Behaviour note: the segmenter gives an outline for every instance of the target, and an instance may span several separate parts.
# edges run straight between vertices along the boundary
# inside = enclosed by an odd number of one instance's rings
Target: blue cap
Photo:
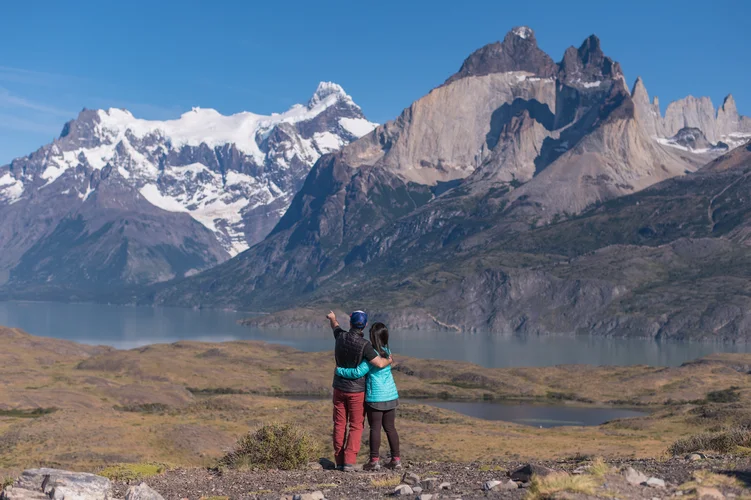
[[[359,310],[352,313],[350,317],[350,326],[359,329],[364,329],[367,324],[368,318],[367,313]]]

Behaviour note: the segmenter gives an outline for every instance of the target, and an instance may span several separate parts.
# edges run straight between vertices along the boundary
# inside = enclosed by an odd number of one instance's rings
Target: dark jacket
[[[348,332],[340,328],[335,328],[334,335],[336,340],[335,347],[335,355],[337,366],[345,368],[355,368],[364,360],[369,361],[377,356],[369,341],[365,339],[360,331],[352,331]],[[334,375],[333,388],[345,392],[352,393],[365,392],[366,388],[366,377],[362,377],[358,379],[347,379]]]

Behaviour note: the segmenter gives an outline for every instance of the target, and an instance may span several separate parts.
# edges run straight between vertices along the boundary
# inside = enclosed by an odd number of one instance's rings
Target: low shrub
[[[0,417],[32,418],[36,418],[51,414],[57,411],[57,408],[52,407],[48,408],[19,409],[0,410]]]
[[[301,429],[295,426],[287,424],[270,424],[262,427],[254,433],[247,434],[239,440],[234,451],[226,455],[220,462],[219,466],[239,469],[248,468],[292,470],[301,468],[318,457],[321,451],[321,445]]]
[[[738,402],[740,399],[739,387],[733,386],[727,389],[714,391],[708,393],[706,397],[706,401],[713,403],[731,403]]]
[[[698,451],[715,451],[721,453],[730,453],[738,447],[747,447],[751,446],[751,431],[743,428],[736,428],[716,433],[703,433],[678,440],[667,450],[673,455],[681,455]]]
[[[133,404],[121,406],[116,406],[112,407],[117,411],[139,413],[154,414],[158,414],[165,413],[169,411],[169,406],[161,403],[145,403],[143,404]]]

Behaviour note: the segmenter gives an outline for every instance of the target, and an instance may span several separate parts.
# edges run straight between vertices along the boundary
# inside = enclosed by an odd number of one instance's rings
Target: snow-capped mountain
[[[0,234],[0,282],[13,281],[14,269],[31,248],[38,254],[62,222],[79,217],[90,223],[97,216],[90,212],[106,205],[106,211],[162,214],[165,232],[170,230],[170,219],[179,214],[183,227],[190,218],[202,228],[187,223],[203,243],[201,252],[193,252],[199,260],[184,271],[197,271],[233,256],[264,238],[283,214],[311,167],[322,154],[334,151],[371,131],[377,125],[365,119],[361,110],[339,85],[323,81],[306,104],[295,105],[285,112],[268,116],[246,112],[225,116],[212,109],[195,108],[175,120],[157,121],[138,119],[125,109],[83,110],[78,117],[65,125],[59,138],[26,157],[19,158],[0,168],[0,216],[5,222]],[[172,272],[145,273],[150,277],[134,279],[124,277],[125,282],[158,281],[182,275],[172,265]],[[77,237],[92,239],[95,227],[86,227]],[[174,242],[150,242],[154,244],[180,245],[178,237]],[[56,279],[54,270],[50,270],[49,283]],[[36,269],[41,264],[26,263]],[[106,195],[97,191],[106,188]]]

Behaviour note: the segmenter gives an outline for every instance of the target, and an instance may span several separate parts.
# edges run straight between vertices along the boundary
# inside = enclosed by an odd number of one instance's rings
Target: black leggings
[[[400,457],[399,442],[399,437],[395,425],[396,409],[385,411],[375,410],[367,406],[367,417],[370,429],[370,458],[379,458],[379,453],[381,441],[381,426],[385,430],[389,444],[392,458],[396,458]]]

